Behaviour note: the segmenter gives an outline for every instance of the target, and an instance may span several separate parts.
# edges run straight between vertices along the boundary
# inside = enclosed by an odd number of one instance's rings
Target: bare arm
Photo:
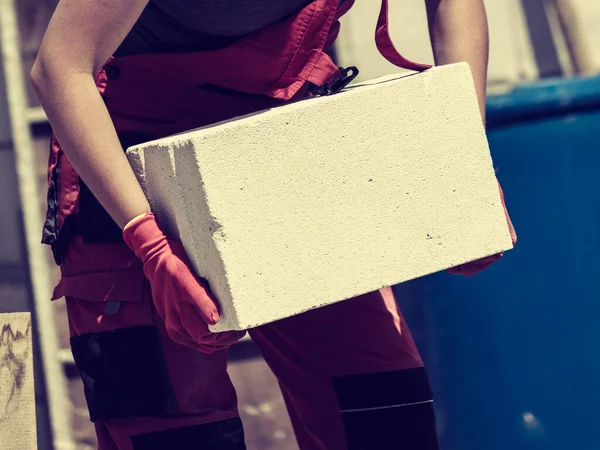
[[[489,41],[487,18],[483,0],[425,0],[427,9],[430,34],[436,65],[440,65],[465,61],[470,65],[473,74],[482,116],[485,122],[485,107]]]
[[[149,0],[61,0],[49,24],[31,75],[32,82],[61,146],[78,173],[118,225],[122,228],[133,218],[150,210],[148,202],[135,177],[124,154],[106,107],[95,85],[95,74],[114,52],[133,26]]]

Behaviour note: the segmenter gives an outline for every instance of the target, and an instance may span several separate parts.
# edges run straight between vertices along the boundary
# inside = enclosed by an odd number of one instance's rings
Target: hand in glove
[[[166,329],[170,337],[177,342],[207,354],[224,349],[236,342],[244,336],[245,332],[234,331],[219,333],[210,333],[207,324],[216,324],[219,319],[219,312],[209,290],[195,276],[192,272],[191,266],[181,243],[166,237],[159,227],[154,214],[149,213],[134,219],[126,225],[123,231],[124,240],[129,247],[142,262],[144,274],[150,282],[153,300],[158,313],[165,323]]]

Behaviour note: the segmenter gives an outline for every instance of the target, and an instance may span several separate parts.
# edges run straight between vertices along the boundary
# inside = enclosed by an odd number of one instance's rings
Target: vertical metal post
[[[51,281],[49,275],[48,259],[44,249],[40,242],[41,227],[43,222],[40,210],[40,199],[38,189],[35,152],[27,113],[28,109],[25,81],[20,53],[18,24],[14,0],[0,0],[0,45],[5,74],[7,98],[15,156],[15,161],[18,183],[18,192],[21,204],[31,283],[37,330],[40,338],[41,358],[44,371],[49,412],[55,450],[74,450],[75,446],[71,432],[69,400],[66,389],[66,381],[58,354],[59,345],[53,308],[50,301],[51,293]]]

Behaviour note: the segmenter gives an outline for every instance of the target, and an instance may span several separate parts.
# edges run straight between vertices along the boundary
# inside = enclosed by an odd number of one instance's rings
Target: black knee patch
[[[71,346],[75,362],[83,382],[85,394],[92,422],[109,419],[151,416],[167,416],[177,412],[177,404],[164,361],[156,329],[152,326],[140,326],[104,332],[85,334],[71,337]]]
[[[169,449],[186,450],[197,450],[201,449],[212,450],[246,450],[242,421],[238,418],[231,419],[193,426],[131,436],[131,440],[133,445],[133,450],[165,450]]]
[[[433,397],[428,378],[424,368],[339,377],[332,380],[341,408],[349,450],[438,450],[439,446],[435,424],[435,416],[433,406]]]

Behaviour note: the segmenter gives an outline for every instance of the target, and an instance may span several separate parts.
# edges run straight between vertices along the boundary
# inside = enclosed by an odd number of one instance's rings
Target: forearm
[[[485,122],[485,104],[489,43],[487,19],[483,0],[427,0],[427,9],[431,41],[436,65],[440,65],[464,61],[468,63],[472,71],[482,116]]]
[[[62,148],[77,172],[117,224],[122,228],[133,218],[150,210],[148,202],[126,158],[105,105],[96,87],[92,75],[81,72],[52,73],[51,70],[39,68],[39,63],[32,73],[32,80],[39,98]]]

